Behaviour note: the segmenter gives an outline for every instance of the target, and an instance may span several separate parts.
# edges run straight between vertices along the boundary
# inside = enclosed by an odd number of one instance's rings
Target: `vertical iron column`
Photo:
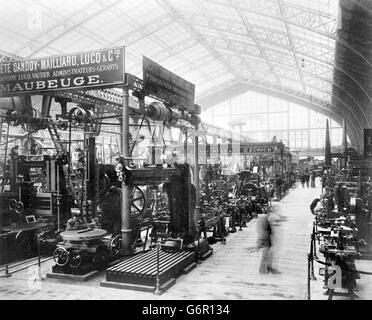
[[[194,181],[196,193],[195,202],[194,218],[196,229],[197,227],[197,234],[199,234],[200,229],[198,225],[198,223],[200,219],[200,188],[199,183],[200,185],[199,178],[199,140],[198,125],[195,126],[194,141]]]
[[[122,254],[127,255],[131,254],[131,234],[130,207],[130,187],[125,183],[125,179],[123,179],[122,184],[122,190],[121,213],[121,221],[122,243]],[[122,126],[122,139],[121,144],[122,150],[122,154],[125,158],[129,158],[129,94],[128,90],[125,86],[123,89],[123,103]],[[127,161],[125,159],[125,164]]]

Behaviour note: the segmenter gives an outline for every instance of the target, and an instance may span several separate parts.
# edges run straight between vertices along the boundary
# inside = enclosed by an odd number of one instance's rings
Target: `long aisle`
[[[276,268],[283,273],[276,275],[262,275],[258,273],[258,269],[260,261],[260,253],[255,250],[257,220],[250,221],[247,228],[227,236],[227,244],[223,245],[220,243],[213,245],[214,251],[213,255],[188,274],[178,278],[176,285],[160,296],[156,296],[151,293],[147,293],[99,287],[99,283],[106,277],[102,274],[86,283],[74,284],[47,279],[40,283],[32,280],[37,271],[36,269],[23,271],[7,279],[0,279],[0,299],[108,299],[148,300],[157,299],[181,300],[198,299],[212,300],[223,299],[259,299],[263,300],[284,299],[305,299],[307,274],[307,255],[309,248],[313,217],[309,211],[309,203],[320,194],[320,189],[303,188],[299,186],[293,190],[280,202],[273,202],[273,212],[279,215],[280,222],[276,232],[280,241],[276,241],[275,260]],[[43,265],[43,275],[51,270],[52,262]]]
[[[288,299],[305,299],[307,274],[307,254],[309,249],[313,218],[309,210],[309,205],[314,198],[319,196],[320,188],[304,188],[300,185],[292,191],[280,202],[273,202],[273,212],[279,215],[280,222],[276,232],[279,239],[276,244],[274,264],[282,274],[259,274],[260,253],[255,250],[257,234],[256,229],[257,219],[250,222],[247,228],[230,236],[227,244],[216,249],[212,257],[203,263],[164,295],[164,298],[185,299],[192,297],[196,299],[255,299],[259,300]]]

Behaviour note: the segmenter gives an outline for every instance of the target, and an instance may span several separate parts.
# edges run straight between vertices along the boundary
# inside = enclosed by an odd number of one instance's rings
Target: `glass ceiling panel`
[[[220,37],[220,33],[214,29],[209,27],[197,26],[195,26],[195,29],[203,35],[203,36],[208,37],[218,38]]]
[[[196,5],[196,2],[188,0],[172,0],[172,4],[177,10],[182,11],[186,11],[186,10],[191,13],[199,13],[200,15],[200,11],[199,9]]]
[[[306,8],[310,8],[310,9],[315,11],[324,13],[333,16],[337,16],[339,0],[286,0],[283,2],[296,6],[300,6]]]
[[[26,41],[28,41],[23,37],[16,37],[14,36],[14,32],[6,29],[7,28],[3,28],[0,33],[0,37],[1,49],[2,49],[9,52],[14,52]]]
[[[199,2],[204,4],[203,6],[208,13],[209,14],[214,17],[223,18],[230,17],[228,18],[234,20],[239,22],[240,18],[236,10],[227,6],[223,6],[221,5],[208,3],[208,2],[201,1]]]
[[[212,84],[209,82],[200,83],[195,87],[196,95],[200,95],[201,94],[207,90],[212,89],[212,88],[225,83],[234,79],[234,77],[233,75],[224,73],[224,74],[214,79]]]
[[[156,37],[164,42],[172,42],[170,43],[179,42],[188,39],[190,36],[180,25],[176,23],[172,23],[172,24],[154,33],[153,36]]]
[[[201,57],[209,56],[211,58],[209,59],[214,59],[206,49],[200,44],[197,44],[192,47],[181,52],[182,55],[191,59],[191,60],[195,60]]]
[[[301,38],[304,39],[310,40],[330,47],[331,48],[335,48],[335,40],[332,39],[326,36],[324,36],[318,33],[313,32],[313,31],[298,27],[298,26],[293,25],[289,25],[290,32],[296,36]]]
[[[285,24],[281,21],[277,19],[266,17],[262,15],[253,13],[254,12],[248,12],[246,11],[242,13],[246,16],[248,22],[252,25],[256,25],[275,29],[275,30],[283,32],[286,32]]]

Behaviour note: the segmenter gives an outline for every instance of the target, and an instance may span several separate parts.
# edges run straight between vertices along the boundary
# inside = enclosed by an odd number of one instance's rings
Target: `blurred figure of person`
[[[276,195],[277,199],[281,200],[282,194],[282,187],[283,181],[280,175],[277,175],[276,178],[275,182],[276,186]]]
[[[305,186],[306,178],[304,173],[301,173],[300,175],[300,179],[303,189]]]
[[[327,171],[324,171],[321,177],[322,190],[322,194],[327,185]]]
[[[273,239],[274,235],[275,219],[271,211],[260,215],[257,225],[257,231],[258,235],[257,242],[257,250],[261,250],[262,255],[259,269],[259,273],[262,274],[272,273],[273,274],[280,274],[280,272],[273,267],[274,251],[274,243]]]
[[[309,172],[308,173],[307,169],[305,175],[306,187],[309,188],[310,176]]]
[[[310,176],[311,184],[311,188],[315,188],[315,183],[316,175],[314,171],[312,171]]]

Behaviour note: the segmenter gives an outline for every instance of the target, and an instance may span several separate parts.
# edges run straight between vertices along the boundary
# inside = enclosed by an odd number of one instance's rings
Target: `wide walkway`
[[[307,274],[307,254],[309,250],[310,238],[313,218],[309,211],[309,205],[313,198],[319,196],[320,189],[303,188],[300,186],[293,190],[280,202],[273,202],[273,212],[278,215],[279,223],[275,231],[277,236],[275,255],[275,264],[281,275],[262,275],[258,273],[260,253],[255,250],[256,238],[256,228],[257,220],[253,220],[242,231],[230,234],[225,245],[219,244],[213,245],[214,254],[189,273],[178,278],[176,285],[159,297],[152,294],[132,291],[99,287],[99,282],[105,278],[103,274],[84,284],[61,283],[60,281],[47,279],[40,281],[34,281],[35,270],[28,270],[19,273],[7,279],[0,279],[0,299],[133,299],[137,300],[168,299],[174,300],[201,299],[211,300],[226,299],[259,299],[264,300],[283,299],[300,300],[305,299]],[[51,270],[52,262],[43,265],[43,275]]]

